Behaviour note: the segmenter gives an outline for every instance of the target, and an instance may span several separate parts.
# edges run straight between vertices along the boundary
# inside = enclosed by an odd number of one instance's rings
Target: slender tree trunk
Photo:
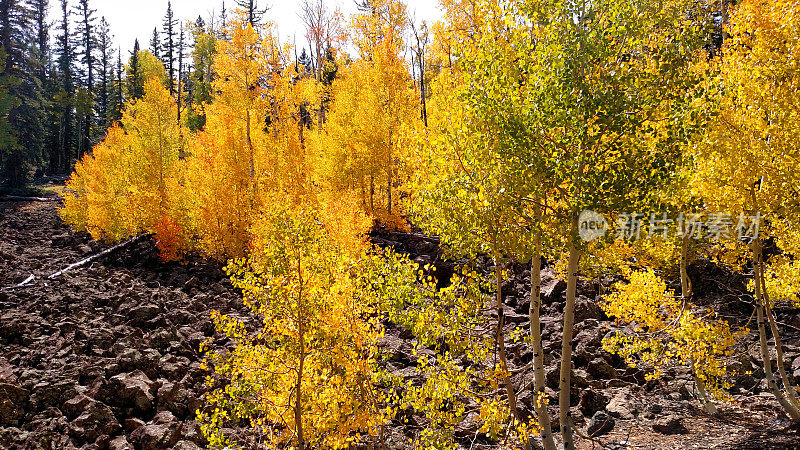
[[[375,214],[374,203],[375,182],[374,177],[374,176],[370,175],[370,190],[369,195],[370,205],[370,209],[374,217]]]
[[[249,110],[247,110],[246,115],[246,136],[249,154],[249,175],[250,181],[254,184],[255,173],[254,162],[254,155],[252,142],[251,135],[251,114]]]
[[[575,302],[577,282],[577,276],[580,252],[576,245],[578,237],[578,213],[573,211],[571,229],[569,235],[569,255],[566,298],[564,309],[564,319],[562,339],[562,348],[559,390],[559,423],[565,450],[574,450],[574,444],[570,406],[571,363]]]
[[[717,414],[718,410],[714,404],[710,399],[705,388],[704,383],[699,377],[696,368],[694,360],[690,360],[690,367],[695,385],[697,389],[698,394],[698,398],[704,411],[709,414]]]
[[[800,408],[794,386],[791,382],[785,369],[783,348],[782,347],[782,341],[778,327],[772,310],[769,296],[767,292],[764,273],[764,265],[762,260],[758,276],[762,291],[761,294],[763,299],[764,311],[770,328],[774,338],[777,358],[776,364],[789,401],[796,409]],[[761,257],[763,260],[763,253]]]
[[[684,303],[688,302],[692,292],[691,281],[687,273],[688,257],[688,246],[690,237],[685,227],[682,233],[680,268],[681,292],[682,300]],[[704,411],[710,414],[717,414],[718,411],[715,405],[710,400],[703,382],[697,372],[695,361],[692,359],[689,364],[698,394],[698,399]]]
[[[541,437],[544,450],[557,450],[552,432],[550,419],[545,398],[545,387],[546,383],[542,343],[540,312],[541,306],[541,240],[537,237],[534,253],[531,264],[531,288],[529,314],[530,322],[530,333],[532,340],[534,376],[534,392],[533,399],[539,425],[542,429]]]
[[[297,436],[297,448],[301,450],[305,449],[304,440],[302,418],[302,380],[304,367],[305,351],[304,344],[303,327],[301,322],[300,327],[300,357],[298,369],[298,373],[296,383],[296,395],[294,411],[294,417]]]
[[[495,257],[495,276],[496,298],[496,305],[498,317],[496,340],[501,369],[506,376],[503,381],[506,389],[510,409],[515,418],[521,422],[523,422],[517,407],[516,394],[508,368],[505,345],[504,322],[504,311],[502,293],[502,269],[499,258]]]
[[[387,195],[388,199],[387,206],[388,204],[387,211],[389,216],[393,215],[392,214],[392,192],[393,170],[392,145],[392,134],[390,130],[389,135],[389,146],[388,150],[387,173]]]
[[[768,386],[771,391],[785,411],[793,421],[800,421],[800,411],[796,406],[789,402],[778,387],[774,379],[771,363],[770,355],[765,327],[765,303],[763,297],[759,280],[762,269],[762,253],[760,239],[754,239],[752,246],[754,264],[754,289],[757,305],[757,321],[759,333],[762,361]]]
[[[687,269],[688,261],[688,246],[690,237],[684,228],[683,233],[681,251],[680,268],[681,290],[681,294],[684,301],[687,301],[691,295],[692,290],[691,281],[688,275]]]

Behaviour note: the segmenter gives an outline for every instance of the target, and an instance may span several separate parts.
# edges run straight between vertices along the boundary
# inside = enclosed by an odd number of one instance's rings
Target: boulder
[[[145,325],[149,321],[154,319],[161,314],[162,310],[158,305],[152,304],[145,304],[131,309],[128,316],[132,324],[140,326]]]
[[[118,433],[122,429],[110,408],[102,403],[97,402],[93,402],[88,408],[69,425],[70,434],[80,441],[90,443],[95,441],[100,436],[104,434],[110,436]]]
[[[104,390],[104,397],[109,403],[120,406],[127,407],[134,407],[139,411],[147,411],[152,408],[154,399],[153,392],[153,383],[142,371],[138,370],[133,372],[116,375],[111,378]]]
[[[633,419],[635,415],[634,414],[633,409],[629,401],[630,393],[627,391],[621,391],[611,399],[604,409],[612,416],[623,419]]]
[[[595,412],[604,410],[610,401],[606,396],[594,389],[584,389],[581,393],[578,408],[585,417],[594,417]]]
[[[668,415],[656,419],[652,425],[653,430],[659,433],[667,435],[680,434],[684,434],[688,433],[688,429],[684,425],[680,417],[673,415]]]
[[[187,407],[185,403],[187,396],[187,391],[180,382],[173,383],[165,380],[163,380],[161,386],[158,390],[157,395],[158,402],[160,406],[165,408],[179,417],[184,417],[187,412]]]
[[[612,380],[618,377],[617,371],[603,358],[596,358],[588,363],[586,371],[596,380]]]
[[[603,314],[601,309],[597,304],[597,303],[584,296],[577,296],[575,304],[575,323],[579,323],[589,319],[601,320]]]
[[[131,439],[135,443],[139,443],[137,447],[143,450],[158,450],[175,446],[181,437],[181,425],[171,412],[163,411],[158,413],[152,421],[146,425],[135,430],[131,435]]]
[[[597,437],[608,433],[613,430],[616,421],[604,411],[597,411],[592,417],[587,427],[586,433],[591,437]]]
[[[200,447],[196,444],[190,441],[183,440],[178,442],[177,442],[173,448],[173,450],[201,450],[201,447]]]
[[[134,450],[134,448],[128,441],[125,436],[119,436],[110,441],[108,448],[108,450]]]
[[[29,391],[15,384],[4,383],[0,383],[0,425],[13,426],[18,425],[19,421],[24,417],[25,411],[25,406],[29,397]]]
[[[64,414],[70,419],[74,419],[82,414],[87,410],[94,400],[87,396],[82,394],[79,394],[64,403],[61,409]]]
[[[558,300],[563,292],[566,290],[566,281],[554,277],[555,274],[551,271],[543,271],[542,274],[541,294],[543,302],[549,303]]]

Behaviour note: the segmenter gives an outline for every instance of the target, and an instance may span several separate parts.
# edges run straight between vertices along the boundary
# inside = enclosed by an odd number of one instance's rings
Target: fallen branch
[[[14,286],[11,286],[4,289],[5,290],[12,290],[22,288],[31,283],[36,279],[35,275],[31,274],[29,277],[20,283]]]
[[[133,238],[85,259],[70,265],[67,267],[49,276],[48,279],[53,279],[62,275],[68,272],[79,268],[89,264],[103,257],[113,253],[123,248],[141,240],[148,235],[146,233]]]
[[[61,199],[58,197],[32,197],[10,196],[0,196],[0,201],[5,202],[53,202]]]

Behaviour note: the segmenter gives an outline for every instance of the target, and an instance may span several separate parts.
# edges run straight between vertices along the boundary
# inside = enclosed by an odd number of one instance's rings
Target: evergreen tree
[[[0,170],[11,186],[20,187],[28,181],[30,171],[42,161],[44,114],[37,58],[31,54],[31,48],[36,41],[34,21],[34,8],[19,0],[2,0],[0,4],[0,55],[0,76],[2,81],[0,89],[3,93],[4,131],[0,151]]]
[[[201,17],[197,19],[193,32],[192,70],[189,79],[191,95],[187,121],[189,128],[196,131],[201,129],[205,126],[206,120],[205,105],[211,103],[213,99],[213,92],[212,83],[214,78],[213,73],[213,63],[216,52],[216,38],[211,29],[207,30]]]
[[[225,36],[225,30],[227,26],[227,11],[225,1],[223,0],[222,5],[220,17],[221,22],[219,32],[217,36],[220,38],[224,38]]]
[[[68,7],[68,0],[61,0],[62,19],[59,25],[60,33],[58,39],[58,58],[57,62],[59,81],[60,85],[53,104],[60,110],[58,129],[58,150],[54,167],[61,171],[68,171],[72,161],[72,152],[74,136],[73,109],[72,99],[75,92],[74,75],[75,52],[72,43],[70,25],[70,11]]]
[[[81,112],[81,131],[79,138],[78,158],[89,151],[91,145],[92,133],[94,126],[94,70],[97,63],[95,56],[95,45],[94,16],[95,10],[89,7],[89,0],[79,0],[76,10],[80,19],[78,33],[80,51],[78,53],[82,60],[85,72],[84,85],[85,90],[78,90],[76,100],[76,112]]]
[[[263,20],[266,13],[269,9],[269,7],[259,8],[257,0],[236,0],[237,5],[245,14],[248,22],[255,28],[259,26]]]
[[[97,91],[98,99],[98,113],[100,126],[103,131],[108,128],[112,121],[111,112],[111,101],[113,85],[114,66],[112,44],[113,38],[111,34],[110,29],[105,17],[102,17],[98,35],[98,49],[100,53],[99,68],[100,79]]]
[[[175,80],[175,47],[177,35],[176,29],[178,23],[174,16],[171,6],[171,2],[168,2],[168,7],[164,18],[163,25],[164,42],[163,51],[163,61],[168,74],[167,81],[170,92],[174,95],[175,91],[174,78]]]
[[[129,99],[140,99],[144,94],[144,80],[141,73],[139,60],[140,46],[137,38],[135,41],[134,48],[128,63],[127,72],[127,94]]]
[[[33,0],[32,4],[34,17],[34,24],[36,28],[37,46],[38,53],[37,56],[40,68],[40,79],[43,80],[47,77],[47,70],[50,64],[49,33],[50,29],[50,25],[47,20],[47,16],[49,7],[49,0]]]
[[[37,76],[42,94],[42,106],[44,113],[43,131],[44,147],[42,151],[43,161],[47,165],[46,169],[50,172],[57,171],[58,135],[58,125],[60,112],[54,101],[59,90],[58,75],[53,65],[50,43],[50,29],[51,25],[48,20],[49,0],[32,0],[31,5],[33,13],[33,24],[35,28],[36,40],[36,54]]]
[[[122,53],[121,49],[117,49],[117,59],[115,76],[114,80],[112,102],[110,113],[110,119],[111,123],[119,121],[122,117],[122,112],[124,101],[124,95],[123,66],[121,57]]]
[[[157,58],[161,59],[161,45],[160,38],[157,27],[153,28],[153,32],[150,44],[150,50],[153,55]]]
[[[183,91],[184,87],[183,82],[184,69],[183,64],[185,44],[185,34],[184,27],[180,24],[180,30],[178,44],[177,48],[178,52],[177,60],[178,60],[177,94],[176,96],[178,113],[177,115],[177,119],[180,124],[181,120],[183,103]]]
[[[304,73],[308,73],[313,71],[313,60],[308,54],[305,48],[303,48],[300,55],[297,59],[297,64],[303,66]]]

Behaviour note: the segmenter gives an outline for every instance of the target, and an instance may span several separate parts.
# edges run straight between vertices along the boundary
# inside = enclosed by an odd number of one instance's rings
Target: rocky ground
[[[5,202],[0,199],[0,448],[127,449],[198,448],[205,444],[194,419],[194,411],[203,406],[204,376],[198,343],[213,336],[217,346],[226,344],[215,332],[208,313],[215,309],[247,318],[248,312],[218,266],[195,258],[181,264],[160,262],[152,243],[145,240],[50,281],[47,276],[104,248],[85,235],[70,232],[55,213],[56,202]],[[605,283],[584,280],[579,289],[574,360],[573,414],[582,432],[595,437],[578,439],[579,448],[800,448],[798,432],[782,414],[760,380],[757,348],[750,346],[733,366],[738,373],[731,403],[721,405],[719,414],[711,417],[700,410],[688,371],[678,368],[666,372],[660,380],[646,382],[642,372],[629,368],[600,349],[600,341],[612,326],[594,302]],[[691,272],[701,301],[718,308],[729,319],[745,324],[752,310],[742,292],[742,281],[707,264],[694,265]],[[544,341],[551,406],[556,404],[553,388],[557,387],[564,283],[544,270]],[[422,235],[384,232],[375,237],[374,241],[409,253],[421,262],[436,264],[443,280],[453,266],[441,260],[436,240]],[[529,273],[523,265],[514,268],[515,277],[503,286],[510,307],[506,315],[510,327],[527,327]],[[779,313],[787,339],[787,367],[800,382],[800,320],[789,310]],[[390,325],[384,344],[395,352],[389,363],[402,370],[413,364],[411,337],[406,331]],[[393,422],[388,446],[402,449],[425,422],[416,417],[407,423]],[[474,423],[463,423],[457,433],[463,448],[490,448],[490,444],[476,435]],[[513,365],[520,367],[530,362],[531,354],[523,345],[508,348]],[[519,386],[532,375],[523,371],[514,380]],[[37,277],[21,288],[6,289],[30,278]],[[530,406],[530,398],[521,397],[522,404]]]

